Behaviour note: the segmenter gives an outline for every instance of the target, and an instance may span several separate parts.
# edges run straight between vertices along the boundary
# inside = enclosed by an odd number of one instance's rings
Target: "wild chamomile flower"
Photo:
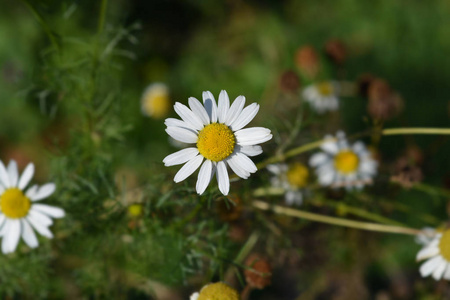
[[[197,193],[201,195],[205,190],[215,173],[216,175],[220,191],[226,196],[229,191],[230,183],[226,164],[240,177],[246,179],[258,169],[249,157],[258,155],[262,153],[262,148],[256,145],[270,140],[272,136],[269,129],[258,127],[254,127],[243,129],[255,116],[260,108],[255,102],[244,108],[245,96],[238,96],[231,106],[226,91],[222,90],[219,96],[218,106],[211,92],[203,92],[203,105],[194,97],[189,98],[189,108],[181,103],[175,103],[174,108],[182,120],[170,118],[165,120],[166,132],[173,138],[184,143],[195,144],[195,146],[184,149],[167,156],[163,161],[166,167],[186,163],[175,176],[174,181],[179,182],[187,178],[201,166],[196,186]]]
[[[443,278],[450,280],[450,229],[444,230],[446,231],[436,233],[435,237],[419,251],[416,257],[417,261],[428,260],[422,264],[419,270],[422,277],[426,277],[430,275],[436,280]]]
[[[268,170],[276,176],[271,178],[271,183],[273,187],[277,187],[282,188],[286,191],[285,194],[285,198],[286,204],[291,205],[295,204],[300,205],[303,200],[304,189],[308,182],[309,174],[308,168],[304,165],[297,162],[289,165],[285,164],[272,164],[267,166]]]
[[[53,236],[48,227],[53,224],[52,218],[62,218],[65,214],[63,209],[48,205],[35,203],[51,195],[55,190],[55,183],[48,183],[40,187],[34,185],[25,190],[31,179],[34,174],[34,165],[29,163],[19,178],[17,163],[12,159],[7,168],[0,160],[0,234],[3,238],[2,243],[2,251],[4,254],[14,252],[21,237],[29,247],[34,248],[38,246],[38,241],[33,229],[42,235],[48,238],[52,238]]]
[[[334,111],[338,109],[339,105],[338,93],[339,91],[339,84],[334,81],[326,81],[315,84],[309,86],[304,89],[302,94],[304,100],[310,104],[311,106],[317,113],[322,114],[328,111]]]
[[[367,184],[370,184],[377,171],[377,162],[373,159],[371,154],[360,140],[351,145],[349,144],[343,132],[338,132],[335,139],[329,135],[325,136],[324,141],[321,147],[322,152],[314,154],[309,161],[310,165],[315,168],[319,183],[323,186],[344,187],[351,190],[353,187],[360,188]]]
[[[170,111],[171,103],[169,96],[168,88],[165,84],[161,83],[153,83],[147,87],[141,99],[141,109],[143,114],[147,116],[159,119],[166,117]]]
[[[239,300],[240,297],[237,291],[226,284],[222,282],[218,282],[216,283],[212,283],[205,286],[201,289],[200,293],[197,292],[191,295],[190,300]]]

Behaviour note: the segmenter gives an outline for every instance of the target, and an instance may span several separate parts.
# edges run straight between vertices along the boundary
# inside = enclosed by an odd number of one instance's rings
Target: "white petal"
[[[437,281],[441,279],[443,274],[445,270],[448,265],[448,263],[444,262],[440,264],[439,264],[432,274],[432,277]]]
[[[205,126],[206,125],[210,123],[210,119],[204,107],[200,102],[199,100],[193,97],[190,97],[188,100],[190,109],[191,109],[196,116],[198,116]]]
[[[328,153],[333,154],[337,154],[337,153],[339,150],[338,146],[335,139],[331,136],[326,136],[324,139],[324,141],[321,146],[321,149]]]
[[[38,190],[34,195],[30,196],[30,200],[34,201],[38,201],[46,198],[51,195],[55,191],[56,187],[57,186],[53,183],[47,183],[39,188]]]
[[[246,171],[250,173],[255,173],[257,170],[257,168],[253,161],[244,154],[240,153],[235,153],[233,156],[233,158],[240,167]]]
[[[416,258],[417,261],[423,260],[434,256],[440,253],[438,246],[433,246],[428,246],[420,250],[417,255]]]
[[[217,121],[217,105],[215,101],[215,99],[211,92],[207,91],[204,91],[202,95],[203,97],[204,106],[207,112],[210,119],[210,123],[216,123]]]
[[[36,248],[38,245],[39,244],[35,234],[28,222],[24,219],[21,220],[22,226],[22,237],[26,244],[31,248]]]
[[[30,225],[41,235],[46,237],[50,239],[53,238],[53,234],[51,232],[48,228],[48,227],[43,224],[39,222],[35,219],[29,215],[26,218]]]
[[[40,212],[51,217],[56,218],[61,218],[65,216],[65,213],[63,209],[57,207],[44,204],[33,204],[31,208],[33,210],[39,211]]]
[[[243,96],[238,96],[232,104],[228,112],[226,117],[225,124],[229,126],[231,124],[238,118],[245,104],[245,97]]]
[[[422,277],[426,277],[432,274],[437,267],[442,263],[443,263],[443,260],[439,255],[428,260],[424,263],[421,266],[419,270],[421,274]]]
[[[224,90],[222,90],[219,95],[218,104],[218,111],[217,109],[218,121],[220,123],[225,123],[226,118],[230,105],[229,98],[227,92]]]
[[[183,119],[183,121],[190,125],[197,130],[201,130],[203,127],[203,123],[200,118],[193,113],[188,107],[178,102],[176,102],[174,106],[174,109],[177,114]]]
[[[217,174],[216,174],[219,187],[219,189],[222,193],[225,197],[228,193],[230,188],[230,183],[226,166],[224,162],[225,161],[219,161],[217,164]]]
[[[177,119],[173,118],[166,118],[164,124],[168,127],[179,127],[187,129],[192,131],[196,133],[198,132],[194,127],[187,123],[182,120]]]
[[[53,220],[48,216],[47,215],[36,210],[30,210],[28,216],[26,216],[35,219],[33,220],[47,227],[53,224]]]
[[[310,158],[309,162],[310,166],[315,167],[327,162],[328,161],[330,157],[326,154],[322,152],[320,152],[315,154]]]
[[[38,184],[37,186],[36,184],[28,188],[26,192],[25,193],[26,196],[30,199],[34,198],[37,194],[38,190]]]
[[[21,226],[20,221],[17,219],[9,219],[6,224],[7,228],[7,230],[3,238],[2,245],[2,252],[5,254],[9,253],[14,252],[18,244],[20,238]]]
[[[15,160],[11,160],[8,165],[7,170],[9,176],[10,184],[11,187],[15,187],[17,186],[18,178],[18,168],[17,164]]]
[[[249,145],[247,146],[240,146],[239,151],[240,152],[246,155],[251,157],[256,156],[262,153],[263,151],[261,146],[257,145],[251,146],[253,145]]]
[[[447,264],[447,266],[443,276],[445,279],[450,280],[450,264]]]
[[[4,193],[3,192],[5,191],[5,189],[1,183],[0,184],[0,195]]]
[[[185,164],[177,173],[174,178],[174,182],[178,183],[179,182],[185,179],[191,175],[192,173],[196,171],[201,164],[203,160],[203,156],[202,155],[198,155],[192,159]]]
[[[258,112],[260,107],[257,103],[252,103],[252,104],[248,106],[245,108],[234,122],[230,124],[230,126],[233,131],[237,131],[241,129],[251,122]]]
[[[165,166],[170,166],[182,164],[190,160],[196,156],[199,153],[197,148],[191,147],[189,148],[183,149],[169,155],[164,158],[163,162]]]
[[[280,167],[284,165],[285,164],[270,164],[266,166],[266,167],[270,172],[276,175],[278,175],[284,172],[284,168]]]
[[[22,190],[25,189],[25,188],[29,183],[34,174],[34,169],[35,171],[34,165],[33,163],[29,163],[23,172],[21,176],[18,184],[18,188]]]
[[[181,142],[188,143],[196,143],[198,138],[197,134],[194,132],[190,130],[184,128],[176,127],[168,127],[167,126],[166,131],[172,138]]]
[[[10,183],[9,176],[5,167],[2,161],[0,161],[0,182],[5,188],[9,188],[11,186]]]
[[[198,179],[196,185],[196,190],[199,195],[203,194],[210,182],[213,166],[212,162],[210,160],[206,160],[201,167],[198,175]]]
[[[330,172],[325,172],[318,174],[318,179],[319,183],[323,186],[327,186],[331,184],[332,184],[336,174],[335,173],[333,170],[328,171]]]
[[[231,155],[226,161],[234,173],[238,176],[244,179],[246,179],[250,176],[250,172],[246,171],[245,169],[241,167],[236,159],[236,155]]]
[[[271,131],[269,129],[261,127],[252,127],[250,128],[242,129],[234,133],[237,140],[237,143],[242,146],[259,144],[267,141],[271,139],[272,137]]]
[[[199,293],[197,292],[195,293],[190,296],[190,300],[198,300],[199,297]]]
[[[5,215],[4,215],[0,213],[0,236],[2,236],[2,228],[6,220],[6,219]]]

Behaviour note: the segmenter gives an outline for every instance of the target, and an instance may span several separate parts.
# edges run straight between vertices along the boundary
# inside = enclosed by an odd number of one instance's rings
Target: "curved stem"
[[[374,223],[363,222],[334,217],[331,217],[299,210],[276,205],[272,205],[262,201],[256,200],[252,202],[253,207],[263,210],[270,210],[278,214],[282,214],[288,216],[305,219],[318,222],[334,225],[371,231],[415,235],[419,234],[421,230],[405,227],[385,225]]]

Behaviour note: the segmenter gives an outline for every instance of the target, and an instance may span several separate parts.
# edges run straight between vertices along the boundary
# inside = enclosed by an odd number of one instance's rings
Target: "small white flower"
[[[206,189],[214,174],[216,173],[219,189],[224,195],[228,195],[230,184],[227,168],[227,164],[240,177],[246,179],[258,169],[249,157],[258,155],[262,153],[262,149],[258,144],[271,140],[272,136],[269,129],[257,127],[243,129],[256,115],[260,106],[254,102],[245,108],[245,96],[238,96],[231,106],[226,91],[222,90],[217,104],[211,92],[203,92],[203,105],[195,98],[189,97],[189,108],[181,103],[175,103],[174,108],[182,120],[170,118],[165,119],[166,131],[173,139],[189,144],[195,144],[195,146],[184,149],[165,157],[163,161],[166,167],[186,163],[175,175],[174,181],[179,182],[187,178],[201,166],[196,186],[197,193],[201,195]]]
[[[290,165],[284,164],[272,164],[267,166],[268,170],[275,175],[271,179],[271,185],[277,188],[281,188],[285,190],[285,200],[286,204],[291,205],[301,205],[303,200],[305,190],[303,189],[306,185],[308,180],[309,174],[307,167],[302,164],[298,163],[294,163]]]
[[[159,119],[167,116],[170,110],[171,105],[169,97],[169,91],[167,86],[163,83],[153,83],[147,87],[142,96],[141,101],[141,109],[143,114],[147,116]]]
[[[304,89],[302,94],[304,100],[310,104],[311,106],[317,113],[322,114],[328,111],[334,111],[338,109],[339,105],[339,100],[338,96],[339,88],[339,84],[334,81],[326,81],[308,86]]]
[[[434,238],[419,251],[416,257],[417,261],[428,260],[422,264],[419,270],[422,277],[426,277],[430,275],[436,280],[443,278],[450,280],[450,230],[447,229],[443,232],[436,234]]]
[[[0,234],[3,238],[2,243],[2,251],[4,254],[14,252],[21,237],[29,247],[34,248],[38,246],[38,241],[33,229],[42,235],[48,238],[52,238],[53,236],[48,227],[53,224],[52,218],[62,218],[65,214],[63,209],[48,205],[35,203],[46,198],[54,192],[56,187],[54,183],[48,183],[42,186],[34,185],[26,189],[34,174],[34,165],[29,163],[19,178],[17,163],[12,159],[7,168],[0,160]]]
[[[367,149],[363,142],[359,141],[350,146],[343,132],[338,132],[335,139],[329,135],[325,136],[323,144],[321,146],[322,152],[316,153],[311,157],[309,162],[311,166],[315,168],[319,183],[323,186],[342,187],[349,189],[356,188],[361,189],[364,185],[372,183],[372,178],[376,175],[377,169],[377,163],[373,158],[371,154]]]

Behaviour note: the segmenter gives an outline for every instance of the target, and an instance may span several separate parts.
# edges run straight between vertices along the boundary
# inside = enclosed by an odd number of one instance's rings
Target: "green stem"
[[[45,21],[41,14],[37,11],[29,1],[30,0],[22,0],[23,2],[29,9],[35,17],[42,27],[50,41],[55,48],[55,49],[59,51],[60,50],[60,46],[55,36],[48,25]]]
[[[450,128],[394,128],[392,129],[386,129],[382,130],[382,135],[395,135],[414,134],[437,135],[450,135]]]
[[[299,218],[305,219],[318,222],[334,225],[371,231],[415,235],[419,234],[421,230],[405,227],[385,225],[374,223],[363,222],[334,217],[331,217],[290,208],[274,205],[261,201],[255,200],[252,204],[254,207],[263,210],[270,210],[278,214]]]

